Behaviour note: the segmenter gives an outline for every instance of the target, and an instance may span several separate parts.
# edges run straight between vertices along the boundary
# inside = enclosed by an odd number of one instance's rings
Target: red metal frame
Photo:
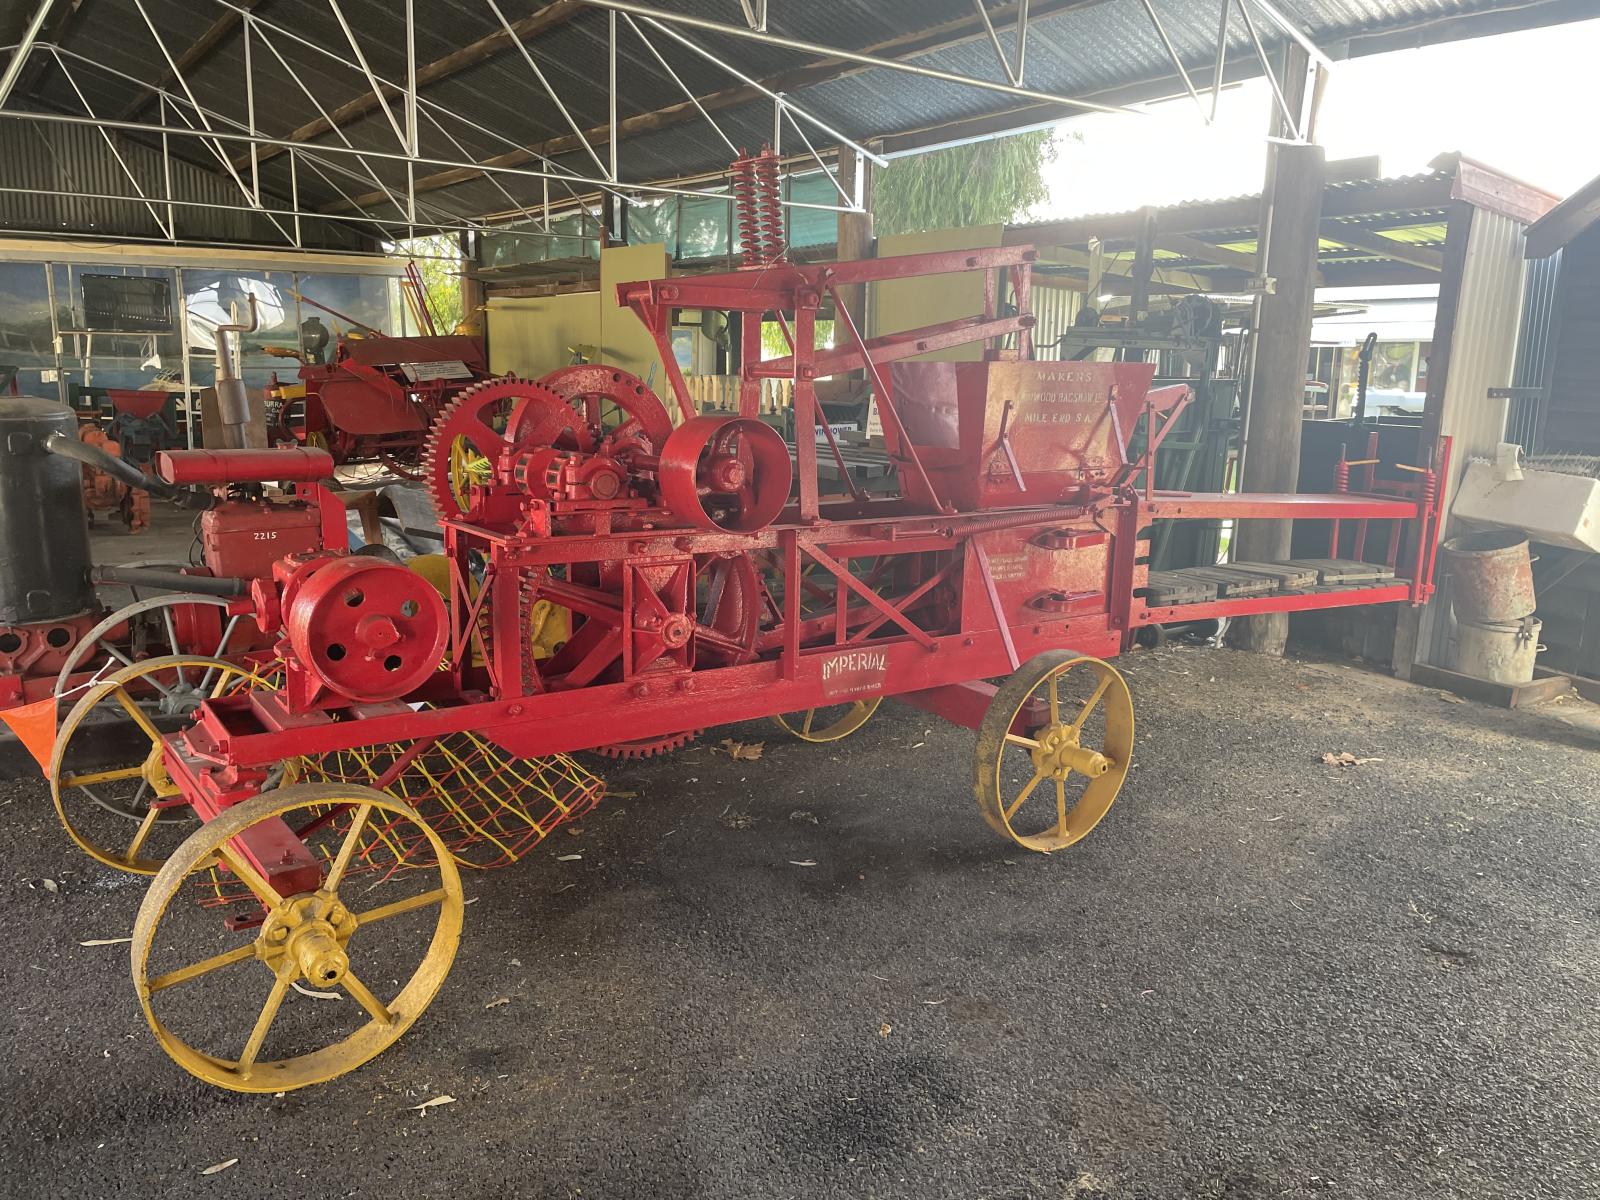
[[[168,769],[204,817],[257,787],[268,768],[288,757],[474,731],[523,758],[667,735],[871,695],[895,695],[968,726],[980,719],[992,679],[1045,650],[1065,648],[1109,658],[1127,647],[1138,627],[1168,621],[1428,599],[1440,515],[1437,479],[1449,468],[1447,443],[1405,483],[1349,492],[1346,466],[1331,493],[1298,495],[1185,494],[1152,488],[1154,453],[1189,398],[1186,390],[1148,394],[1151,369],[1131,364],[1031,363],[1030,248],[1001,248],[805,266],[774,261],[727,274],[621,284],[617,294],[653,334],[681,411],[695,411],[669,345],[675,308],[722,309],[744,314],[741,421],[757,419],[760,379],[782,375],[794,383],[797,496],[771,524],[710,520],[703,512],[713,438],[654,439],[606,449],[603,430],[584,444],[506,450],[482,489],[481,517],[444,522],[451,573],[447,667],[402,700],[370,703],[296,691],[249,693],[206,703],[192,728],[167,740]],[[1411,549],[1392,555],[1397,578],[1379,586],[1152,608],[1140,595],[1153,521],[1258,518],[1330,521],[1335,526],[1383,521],[1412,530]],[[817,473],[815,379],[858,368],[870,378],[904,488],[898,498],[823,497]],[[861,341],[844,305],[834,304],[848,341],[831,351],[812,348],[815,314],[838,285],[958,271],[985,273],[985,309],[972,317]],[[982,340],[987,354],[955,399],[961,437],[941,445],[939,402],[905,382],[938,376],[920,367],[886,368],[927,350]],[[537,659],[526,636],[529,606],[541,599],[565,608],[573,628],[563,647]],[[630,479],[628,496],[585,496],[573,481],[602,456]],[[784,322],[793,353],[759,362],[759,322],[771,312]],[[286,851],[279,831],[250,853],[269,880]],[[1127,452],[1141,414],[1148,433],[1138,458]],[[780,464],[746,456],[769,479]],[[726,560],[749,564],[749,571],[717,570]],[[1008,290],[1017,312],[1001,311]]]

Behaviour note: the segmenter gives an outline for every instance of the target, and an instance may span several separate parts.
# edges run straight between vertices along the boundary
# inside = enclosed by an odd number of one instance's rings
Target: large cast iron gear
[[[562,398],[539,382],[508,375],[463,389],[440,413],[426,434],[421,461],[421,475],[440,521],[458,520],[471,514],[468,485],[479,473],[491,473],[506,450],[536,448],[561,444],[584,452],[592,448],[593,440],[584,424]],[[502,424],[499,409],[509,405]]]
[[[539,382],[578,411],[589,428],[599,437],[609,438],[617,449],[640,444],[645,452],[659,454],[673,429],[672,417],[655,393],[637,376],[605,364],[581,364],[560,368],[541,377]],[[612,404],[624,414],[624,420],[612,429],[604,428],[606,401]]]

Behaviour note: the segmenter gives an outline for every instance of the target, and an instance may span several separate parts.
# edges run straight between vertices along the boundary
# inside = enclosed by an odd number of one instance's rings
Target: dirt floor
[[[145,881],[94,867],[65,840],[36,777],[0,784],[7,919],[0,929],[5,1130],[0,1175],[10,1196],[751,1197],[1579,1197],[1600,1195],[1597,710],[1577,700],[1517,714],[1459,702],[1348,666],[1176,647],[1125,661],[1139,711],[1138,758],[1120,799],[1090,839],[1058,856],[1028,855],[998,840],[979,819],[970,790],[972,735],[892,704],[849,743],[800,745],[766,724],[724,731],[669,759],[604,768],[617,797],[507,871],[469,877],[466,938],[446,987],[415,1029],[365,1069],[315,1089],[272,1098],[217,1092],[187,1077],[152,1043],[129,983],[126,946],[81,943],[127,935]],[[766,745],[760,761],[735,761],[713,747],[723,733]],[[1324,766],[1323,752],[1368,758],[1359,766]]]

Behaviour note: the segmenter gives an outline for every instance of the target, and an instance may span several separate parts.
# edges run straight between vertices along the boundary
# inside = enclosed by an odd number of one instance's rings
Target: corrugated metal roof
[[[1138,0],[1035,0],[1027,53],[1027,87],[1082,98],[1155,96],[1175,90],[1170,63]],[[803,79],[787,92],[796,103],[860,141],[1014,112],[1018,126],[1058,117],[1066,111],[978,88],[873,68],[848,67]],[[317,100],[328,112],[369,91],[361,72],[337,59],[350,59],[348,44],[326,0],[276,0],[256,10],[274,50],[252,39],[257,125],[268,136],[282,137],[318,118]],[[444,131],[424,116],[420,135],[422,156],[451,162],[476,160],[570,134],[568,122],[509,44],[503,50],[426,88],[425,98],[458,117],[436,113]],[[974,13],[968,0],[770,0],[770,28],[788,37],[857,49],[957,21],[969,32],[913,59],[919,64],[995,81],[1003,77],[986,35],[970,31]],[[1458,36],[1474,22],[1541,24],[1585,15],[1573,0],[1531,7],[1502,0],[1280,0],[1279,7],[1320,45],[1331,48],[1405,28],[1413,42]],[[92,4],[70,26],[63,46],[107,69],[72,64],[73,76],[100,117],[123,117],[140,92],[134,80],[155,80],[165,64],[148,28],[132,5]],[[604,127],[608,117],[606,11],[584,8],[528,43],[531,51],[581,128]],[[728,147],[692,112],[690,118],[626,139],[621,153],[624,178],[640,182],[692,175],[726,165]],[[482,0],[434,0],[416,6],[418,62],[428,63],[495,32],[499,23]],[[406,68],[399,6],[390,0],[342,0],[341,6],[377,75],[398,81]],[[201,103],[238,123],[246,120],[244,37],[237,28],[186,80]],[[619,113],[624,118],[681,103],[684,93],[623,23]],[[502,176],[463,181],[424,196],[428,211],[473,215],[538,203],[544,192],[539,180]],[[1198,79],[1210,79],[1218,10],[1195,0],[1152,0],[1181,57]],[[755,79],[775,79],[816,59],[806,54],[710,32],[687,31],[687,35]],[[332,156],[326,166],[301,170],[299,184],[305,203],[332,206],[376,187],[366,165]],[[190,45],[223,8],[187,0],[143,0],[152,22],[174,57]],[[652,39],[690,90],[703,97],[737,86],[731,75],[658,34]],[[772,133],[771,103],[745,100],[719,109],[715,118],[735,143],[753,148]],[[373,111],[312,142],[399,152],[396,136],[381,112]],[[51,68],[31,79],[32,100],[60,111],[82,113],[82,104],[61,72]],[[738,9],[724,0],[655,0],[660,8],[732,22]],[[1235,73],[1255,73],[1247,36],[1235,18],[1228,54]],[[261,165],[263,186],[284,197],[290,189],[287,155]],[[398,192],[405,182],[404,163],[371,161],[380,183]],[[581,149],[557,159],[566,170],[593,176],[596,164]],[[502,0],[507,16],[515,21],[543,7],[542,0]],[[191,140],[182,151],[199,163],[206,151]],[[1270,45],[1282,39],[1265,20],[1259,24]]]

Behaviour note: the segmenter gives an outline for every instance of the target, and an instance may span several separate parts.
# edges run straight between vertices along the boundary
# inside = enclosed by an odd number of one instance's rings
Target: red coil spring
[[[732,185],[745,265],[766,265],[783,260],[787,249],[779,174],[779,160],[768,145],[758,155],[742,155],[731,166]]]
[[[1350,472],[1348,462],[1341,458],[1336,464],[1335,471],[1334,488],[1335,492],[1349,492],[1349,478]]]

